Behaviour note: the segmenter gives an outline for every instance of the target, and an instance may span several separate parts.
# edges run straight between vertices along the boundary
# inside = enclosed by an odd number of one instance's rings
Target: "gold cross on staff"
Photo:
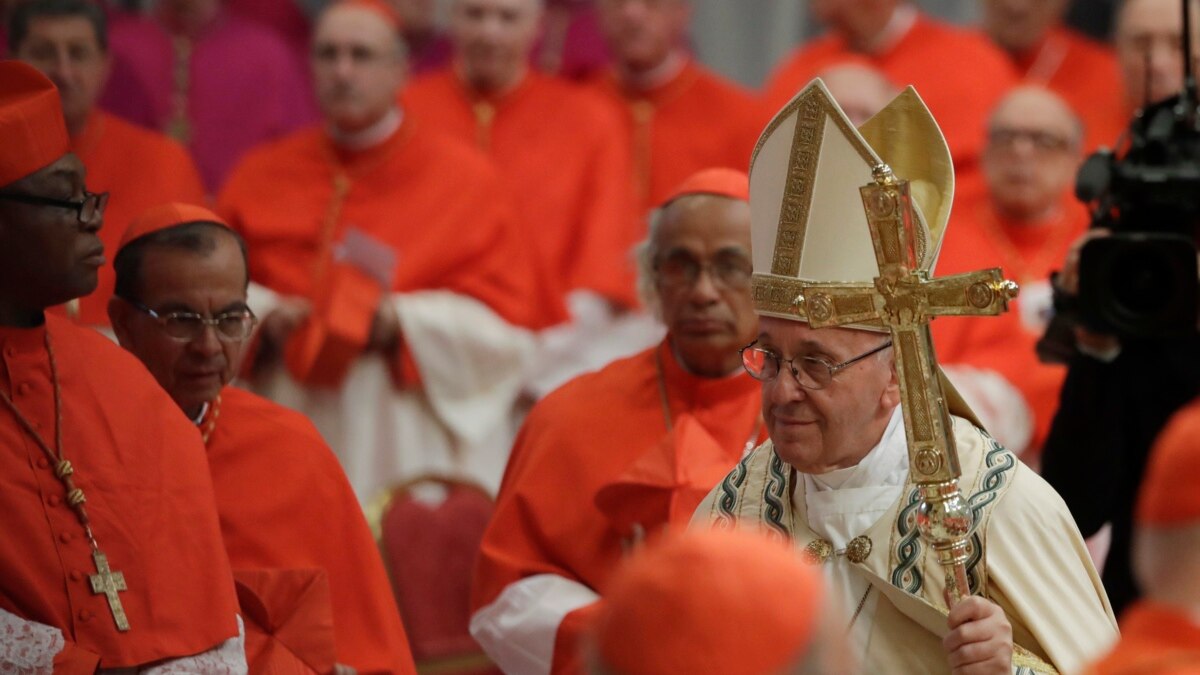
[[[124,632],[131,629],[117,592],[128,590],[122,571],[111,571],[105,554],[98,550],[94,550],[92,555],[98,573],[89,577],[93,594],[102,594],[106,595],[109,606],[117,627],[119,631]]]
[[[929,328],[930,321],[937,316],[1001,314],[1017,294],[1017,284],[1004,279],[997,268],[933,279],[920,267],[922,240],[917,233],[920,226],[912,209],[908,181],[897,180],[885,164],[873,167],[875,182],[860,189],[872,236],[879,273],[873,284],[804,283],[795,302],[814,328],[856,324],[879,324],[891,331],[912,473],[923,502],[918,513],[918,526],[923,536],[930,542],[947,573],[947,595],[952,603],[969,594],[965,567],[967,538],[973,525],[970,509],[962,498],[956,480],[961,474],[949,413],[945,403]]]

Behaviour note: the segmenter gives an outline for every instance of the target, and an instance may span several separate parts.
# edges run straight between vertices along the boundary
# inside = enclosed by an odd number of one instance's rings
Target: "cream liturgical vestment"
[[[793,540],[799,550],[808,550],[814,541],[829,541],[834,551],[822,565],[835,598],[843,598],[842,611],[848,623],[865,593],[867,599],[849,634],[867,673],[929,673],[950,672],[941,640],[947,633],[943,573],[932,550],[920,539],[916,526],[917,489],[907,479],[908,458],[897,414],[879,444],[838,488],[828,485],[829,477],[798,473],[777,456],[770,441],[759,447],[713,490],[697,510],[693,525],[758,527]],[[1066,506],[1052,488],[1011,453],[965,419],[955,417],[954,430],[963,472],[960,485],[978,523],[970,542],[969,578],[973,594],[985,596],[1003,608],[1013,628],[1015,643],[1061,672],[1075,672],[1116,639],[1116,623],[1099,579]],[[876,520],[859,531],[838,526],[856,523],[857,510],[875,514],[889,493],[895,494]],[[1014,658],[1014,674],[1053,672],[1033,659]],[[852,563],[849,542],[860,535],[871,542],[866,558]],[[889,487],[898,474],[904,482]]]
[[[967,536],[966,588],[1002,608],[1013,628],[1013,673],[1077,672],[1116,638],[1116,623],[1104,591],[1068,509],[1053,489],[984,431],[932,361],[931,371],[908,381],[914,403],[897,406],[878,443],[855,466],[818,475],[802,474],[782,460],[769,441],[755,450],[710,492],[695,514],[693,524],[762,529],[795,542],[797,549],[821,567],[848,624],[851,644],[867,673],[943,673],[951,670],[941,641],[947,633],[946,571],[916,525],[922,499],[917,478],[930,473],[928,460],[910,468],[908,434],[916,445],[930,432],[930,399],[943,409],[948,452],[958,448],[958,486],[975,525]],[[885,331],[885,312],[923,315],[966,313],[991,307],[997,292],[979,281],[963,299],[954,279],[930,278],[952,202],[953,176],[946,143],[923,102],[911,87],[856,131],[818,79],[797,95],[769,124],[751,159],[750,188],[754,261],[753,294],[758,314],[820,324],[822,314],[855,317],[849,328]],[[871,229],[860,188],[891,172],[911,190],[911,212],[905,207],[904,225],[915,246],[907,252],[913,277],[935,290],[907,295],[885,288],[896,281],[881,266],[901,243]],[[854,286],[878,289],[878,297],[846,294],[814,302],[827,289]],[[896,356],[902,378],[913,378],[912,364]]]

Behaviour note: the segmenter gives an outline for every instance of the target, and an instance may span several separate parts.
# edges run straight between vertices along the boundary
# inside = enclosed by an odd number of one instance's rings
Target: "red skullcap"
[[[138,238],[183,224],[194,222],[209,222],[228,228],[227,224],[218,216],[206,208],[184,203],[169,203],[151,208],[133,220],[128,227],[118,247],[118,251]]]
[[[52,82],[36,69],[24,63],[16,61],[1,61],[0,66],[0,186],[4,186],[32,174],[56,161],[69,151],[69,139],[64,122],[59,94]]]
[[[708,194],[722,196],[743,201],[749,201],[749,186],[747,173],[725,168],[710,168],[694,173],[681,184],[662,202],[660,206],[665,206],[675,200],[684,196],[699,194]]]
[[[359,7],[374,12],[388,24],[392,29],[398,33],[402,31],[403,27],[403,21],[400,15],[394,6],[387,0],[339,0],[334,6],[340,6]]]
[[[594,625],[596,647],[602,668],[621,675],[649,675],[717,673],[724,675],[762,675],[781,672],[802,658],[813,637],[825,595],[817,571],[803,561],[791,546],[748,531],[691,531],[657,540],[633,557],[613,575]]]

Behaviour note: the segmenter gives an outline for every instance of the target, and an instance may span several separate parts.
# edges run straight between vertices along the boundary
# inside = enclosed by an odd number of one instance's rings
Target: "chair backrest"
[[[482,539],[494,507],[493,499],[483,488],[445,476],[423,476],[387,490],[368,507],[368,518],[376,534],[418,669],[430,672],[477,673],[488,664],[468,630],[470,617],[469,598],[472,572]]]

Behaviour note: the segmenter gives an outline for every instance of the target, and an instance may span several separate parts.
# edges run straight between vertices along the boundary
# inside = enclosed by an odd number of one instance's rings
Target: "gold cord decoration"
[[[1030,226],[1035,228],[1042,227],[1050,229],[1052,233],[1038,248],[1034,256],[1027,260],[1025,255],[1020,251],[994,213],[986,207],[980,207],[977,222],[982,224],[982,230],[987,238],[998,251],[1002,267],[1012,271],[1019,283],[1026,284],[1037,282],[1042,275],[1037,270],[1049,269],[1052,263],[1060,258],[1069,239],[1076,235],[1060,213],[1053,222]]]
[[[221,404],[221,397],[219,393],[216,398],[212,401],[201,425],[202,441],[206,446],[215,429],[220,414]]]
[[[90,546],[97,573],[88,577],[94,594],[105,594],[118,630],[122,632],[130,630],[130,625],[117,592],[128,590],[122,571],[111,571],[106,557],[99,547],[91,527],[90,520],[84,506],[86,498],[83,490],[75,485],[73,480],[74,466],[63,457],[62,442],[62,401],[60,384],[55,356],[50,335],[47,329],[44,340],[48,356],[53,388],[55,416],[55,450],[50,447],[5,391],[0,391],[0,399],[13,414],[25,432],[32,438],[55,468],[55,475],[65,488],[67,502],[74,511],[84,530]]]
[[[634,125],[633,142],[634,170],[634,182],[635,194],[640,202],[644,202],[649,198],[652,166],[652,124],[655,113],[655,105],[649,101],[644,99],[630,101],[629,108]]]
[[[656,349],[654,353],[658,388],[665,424],[668,434],[673,428],[673,422],[667,390],[663,363],[660,349]],[[743,456],[757,445],[757,440],[762,431],[763,422],[761,415],[756,416],[754,427],[743,449]]]
[[[167,123],[166,134],[185,146],[190,143],[192,136],[191,122],[189,112],[190,88],[190,66],[193,46],[189,38],[176,36],[171,39],[174,58],[172,78],[171,116]]]
[[[476,145],[482,151],[487,152],[491,149],[492,127],[497,113],[495,105],[487,101],[478,101],[472,105],[472,111],[476,124]]]
[[[666,386],[664,371],[661,355],[661,350],[656,349],[654,353],[658,388],[666,428],[669,433],[673,428],[673,423]]]
[[[868,582],[867,588],[860,600],[851,618],[848,623],[846,630],[847,635],[851,632],[859,616],[864,608],[873,586]]]

